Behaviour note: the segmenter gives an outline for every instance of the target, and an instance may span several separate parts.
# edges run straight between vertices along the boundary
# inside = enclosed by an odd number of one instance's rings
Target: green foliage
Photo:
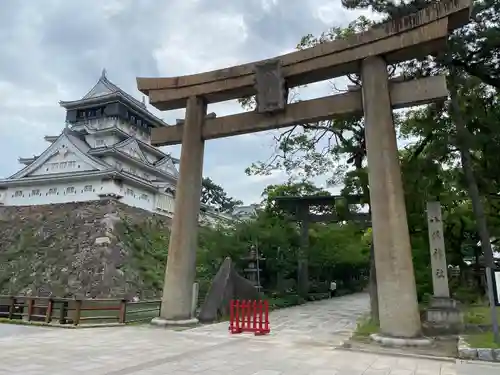
[[[306,302],[303,298],[296,294],[287,294],[289,295],[277,296],[276,296],[268,298],[269,304],[269,306],[271,310],[290,307],[300,305]]]
[[[139,271],[142,277],[144,284],[148,289],[157,290],[162,290],[164,279],[165,265],[168,253],[169,237],[169,232],[165,225],[162,221],[151,219],[141,223],[132,223],[124,218],[117,229],[122,241],[126,244],[126,248],[130,249],[130,260],[124,267],[124,272],[134,269]]]
[[[229,197],[222,187],[213,182],[210,178],[203,178],[202,183],[201,202],[205,204],[215,208],[221,212],[232,212],[235,206],[240,205],[243,203],[242,201]]]
[[[415,60],[389,67],[388,74],[393,75],[395,71],[408,78],[451,72],[449,82],[458,106],[453,106],[450,100],[394,114],[398,140],[406,145],[400,151],[400,158],[419,301],[425,302],[432,293],[432,279],[429,267],[430,257],[427,228],[426,201],[438,200],[442,203],[447,259],[449,263],[460,268],[465,277],[452,281],[452,291],[458,299],[469,302],[476,299],[482,292],[471,275],[473,266],[465,262],[466,257],[478,265],[487,246],[480,250],[477,245],[480,239],[478,228],[482,234],[483,244],[500,242],[499,196],[500,166],[497,159],[500,152],[500,138],[498,128],[500,121],[500,68],[499,63],[500,27],[500,0],[475,0],[470,24],[456,31],[450,36],[447,49],[438,56]],[[343,186],[342,194],[361,194],[369,204],[369,190],[363,117],[356,115],[315,123],[301,124],[283,131],[276,137],[275,151],[269,160],[256,162],[247,169],[247,174],[270,174],[277,169],[306,180],[318,176],[326,177],[330,184]],[[351,229],[331,226],[317,235],[311,227],[311,240],[314,244],[312,268],[332,260],[337,266],[349,253],[350,267],[356,267],[358,257],[365,257],[366,247],[361,247],[351,250],[348,244],[336,247],[329,236],[333,236],[341,245]],[[342,0],[343,6],[349,9],[370,9],[383,15],[383,21],[415,12],[436,1],[416,0],[402,2],[387,0]],[[367,29],[376,23],[364,17],[360,17],[345,28],[333,27],[318,36],[305,35],[296,47],[300,50],[338,39],[342,39]],[[306,184],[293,192],[286,185],[276,194],[274,187],[268,196],[266,208],[273,210],[272,195],[301,194],[303,190],[315,195]],[[349,75],[348,79],[355,84],[361,83],[357,75]],[[299,88],[294,90],[292,98],[297,101],[301,93]],[[242,104],[250,107],[253,102],[246,100]],[[365,241],[370,242],[370,233],[365,233]],[[457,134],[460,123],[466,129]],[[329,242],[329,251],[322,251]],[[485,221],[480,213],[484,207]]]
[[[238,222],[231,226],[207,227],[200,227],[197,260],[197,280],[200,284],[200,294],[203,298],[221,264],[226,257],[232,258],[242,275],[249,261],[242,259],[248,255],[251,246],[255,246],[265,259],[262,265],[261,280],[265,290],[270,296],[273,306],[280,307],[289,306],[304,302],[294,294],[295,282],[289,283],[288,287],[281,287],[289,281],[296,279],[297,263],[297,252],[300,246],[299,229],[296,222],[269,209],[258,212],[256,220]],[[364,281],[356,278],[362,271],[366,271],[370,243],[364,239],[364,233],[354,225],[318,224],[311,227],[309,253],[312,300],[328,297],[328,282],[334,278],[346,292],[360,291],[364,286]],[[168,249],[169,234],[163,223],[153,219],[140,224],[123,221],[120,230],[120,237],[131,252],[131,261],[125,266],[139,271],[146,286],[158,290],[162,288]],[[264,206],[276,194],[322,192],[311,183],[295,185],[291,184],[268,186],[264,192]]]
[[[370,337],[371,334],[379,333],[380,328],[379,327],[377,323],[372,321],[370,318],[365,317],[357,323],[357,327],[355,333],[354,332],[354,337],[361,338],[366,338]]]
[[[467,335],[466,338],[467,343],[473,348],[485,348],[500,349],[500,343],[495,343],[494,336],[493,332],[486,332],[479,334]]]
[[[491,310],[489,306],[479,304],[476,304],[469,306],[465,309],[464,314],[464,321],[466,324],[481,325],[491,325],[492,321]],[[500,320],[500,309],[496,309],[497,311],[498,320]]]

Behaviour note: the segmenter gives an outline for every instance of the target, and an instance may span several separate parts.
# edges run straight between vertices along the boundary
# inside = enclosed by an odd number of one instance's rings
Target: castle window
[[[60,165],[60,169],[65,169],[67,166],[67,162],[61,162]]]
[[[59,166],[59,164],[57,163],[52,163],[51,165],[51,169],[53,170],[57,170]]]
[[[50,188],[48,191],[48,195],[53,195],[57,194],[57,188]]]
[[[14,196],[17,197],[22,197],[23,193],[22,190],[19,190],[15,192]]]
[[[128,188],[126,191],[126,195],[133,196],[135,195],[133,190]]]
[[[31,193],[32,196],[39,196],[40,194],[40,190],[38,189],[33,189]]]
[[[70,168],[74,168],[76,165],[76,161],[70,161],[68,162],[67,163],[67,167]]]
[[[94,189],[92,189],[92,185],[85,185],[84,187],[84,191],[86,192],[90,192]]]
[[[96,147],[103,146],[104,146],[104,140],[102,139],[97,139],[96,142]]]
[[[66,190],[66,194],[71,194],[75,193],[75,187],[67,187]]]
[[[148,200],[148,198],[147,194],[142,194],[140,198],[140,199],[144,200]]]

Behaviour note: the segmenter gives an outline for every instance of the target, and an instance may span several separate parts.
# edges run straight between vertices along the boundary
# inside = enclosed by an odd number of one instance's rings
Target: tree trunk
[[[494,259],[487,222],[477,183],[473,170],[469,139],[471,135],[466,127],[460,112],[460,108],[458,98],[457,80],[458,76],[456,71],[453,67],[450,76],[451,114],[457,130],[457,137],[461,158],[462,167],[467,181],[469,195],[471,199],[474,214],[476,221],[481,242],[481,246],[484,256],[486,269],[496,269]],[[491,311],[491,316],[495,343],[500,343],[500,337],[495,303],[492,290],[494,287],[489,273],[487,271],[486,278],[487,301],[489,300]]]
[[[476,221],[481,244],[481,248],[485,259],[485,266],[494,268],[494,260],[486,218],[477,183],[473,170],[469,139],[471,135],[466,127],[460,112],[460,108],[458,100],[457,83],[457,78],[456,71],[452,68],[450,76],[451,113],[456,127],[457,134],[458,146],[460,153],[462,167],[466,179],[468,191],[472,204],[473,211]]]

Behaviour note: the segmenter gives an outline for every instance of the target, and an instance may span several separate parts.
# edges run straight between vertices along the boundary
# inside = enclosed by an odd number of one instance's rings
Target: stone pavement
[[[391,356],[345,351],[336,347],[354,324],[356,317],[366,311],[368,299],[366,295],[355,295],[274,312],[271,317],[273,335],[258,337],[248,335],[228,335],[227,324],[212,325],[178,332],[147,326],[135,326],[71,330],[67,329],[45,329],[34,327],[24,327],[35,331],[31,334],[0,336],[0,374],[51,375],[71,374],[114,375],[151,375],[158,374],[181,375],[197,374],[282,375],[450,375],[490,375],[484,367],[478,372],[474,364],[443,361]],[[296,320],[297,316],[303,319],[302,323]],[[328,338],[333,341],[327,346]],[[469,372],[460,372],[462,368]],[[0,324],[0,335],[3,328]],[[500,373],[497,368],[495,374]]]
[[[47,332],[49,328],[36,327],[26,326],[14,324],[0,324],[0,338],[9,336],[28,335],[36,334],[41,333]]]
[[[273,311],[270,315],[272,333],[266,337],[266,342],[271,341],[289,345],[336,346],[340,345],[351,336],[356,327],[358,319],[369,312],[369,294],[360,293],[331,299],[313,302],[304,305]],[[194,332],[227,336],[228,323],[220,323],[196,328]]]

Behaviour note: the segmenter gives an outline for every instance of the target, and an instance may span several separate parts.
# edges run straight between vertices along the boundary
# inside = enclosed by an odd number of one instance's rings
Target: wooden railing
[[[16,321],[38,322],[48,324],[73,325],[117,323],[122,324],[135,322],[146,321],[159,316],[161,300],[136,301],[138,302],[116,299],[76,299],[45,297],[13,296],[0,296],[0,318]]]

